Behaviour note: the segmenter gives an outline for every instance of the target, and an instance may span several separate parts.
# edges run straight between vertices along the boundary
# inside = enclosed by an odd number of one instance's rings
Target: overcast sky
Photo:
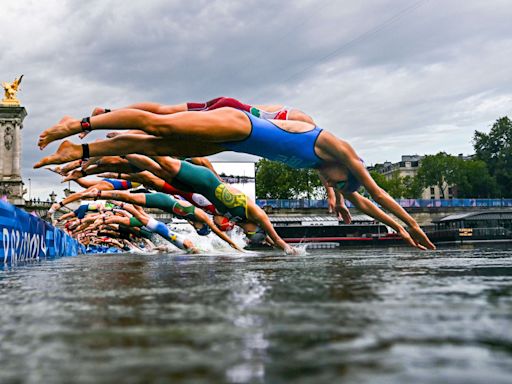
[[[512,100],[512,5],[510,0],[366,0],[362,1],[308,0],[280,1],[257,0],[231,1],[173,1],[167,0],[121,1],[3,0],[1,4],[0,81],[11,81],[20,74],[25,75],[18,95],[28,113],[23,130],[23,178],[32,180],[32,196],[46,197],[51,190],[60,191],[59,179],[46,170],[32,170],[32,166],[40,157],[55,152],[55,142],[42,153],[35,147],[39,133],[67,114],[77,117],[88,116],[94,106],[114,108],[140,101],[152,101],[171,104],[187,101],[202,101],[218,96],[231,96],[249,103],[280,103],[299,108],[313,116],[318,124],[350,142],[367,164],[386,161],[398,162],[402,154],[472,153],[472,137],[475,130],[487,131],[497,118],[509,114]],[[216,160],[248,159],[226,152]]]

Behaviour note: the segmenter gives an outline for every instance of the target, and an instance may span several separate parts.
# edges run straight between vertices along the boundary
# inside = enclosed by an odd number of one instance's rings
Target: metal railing
[[[47,200],[48,201],[43,201],[39,199],[34,199],[28,200],[25,201],[25,205],[28,206],[33,207],[31,206],[42,207],[51,207],[52,203],[51,201]]]
[[[394,199],[398,204],[405,208],[451,208],[455,207],[470,208],[489,208],[512,207],[512,199]],[[273,208],[290,209],[310,209],[314,208],[321,209],[328,209],[327,200],[290,199],[257,199],[256,203],[261,207],[269,206]],[[353,205],[347,200],[347,207],[353,207]]]

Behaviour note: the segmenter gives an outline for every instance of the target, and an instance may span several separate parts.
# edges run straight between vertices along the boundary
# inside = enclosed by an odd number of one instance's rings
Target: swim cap
[[[197,234],[201,236],[205,236],[209,234],[211,231],[210,227],[206,224],[205,224],[199,229],[196,228],[196,230]]]
[[[262,243],[265,239],[267,235],[265,231],[264,231],[259,225],[255,231],[250,231],[246,232],[246,235],[248,239],[249,239],[251,244],[258,244]]]
[[[227,217],[222,217],[221,222],[222,223],[217,224],[217,225],[221,231],[229,231],[233,229],[235,225],[234,223],[230,221]]]
[[[343,180],[336,182],[335,187],[340,190],[344,190],[351,193],[356,191],[361,187],[361,183],[359,181],[352,172],[348,171],[347,178],[347,180]],[[361,164],[365,165],[364,161],[360,158]]]

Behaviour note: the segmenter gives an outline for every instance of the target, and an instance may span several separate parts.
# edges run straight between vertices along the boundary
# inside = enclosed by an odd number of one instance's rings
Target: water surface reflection
[[[252,383],[353,382],[428,383],[451,382],[508,382],[512,371],[512,251],[506,246],[445,248],[435,252],[418,252],[405,248],[324,250],[297,257],[263,253],[240,256],[126,255],[74,257],[17,266],[0,272],[0,356],[2,363],[0,382],[112,383],[163,382],[207,383],[218,382]]]

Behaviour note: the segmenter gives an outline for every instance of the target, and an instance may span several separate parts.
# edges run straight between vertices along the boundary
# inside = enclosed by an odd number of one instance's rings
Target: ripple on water
[[[483,247],[443,248],[435,252],[421,252],[405,248],[321,250],[289,257],[278,252],[254,252],[243,255],[139,255],[81,256],[15,266],[0,272],[0,353],[2,361],[0,382],[101,382],[266,382],[336,382],[341,378],[346,382],[434,383],[443,382],[508,382],[511,373],[512,337],[512,252],[508,247],[487,246]]]

